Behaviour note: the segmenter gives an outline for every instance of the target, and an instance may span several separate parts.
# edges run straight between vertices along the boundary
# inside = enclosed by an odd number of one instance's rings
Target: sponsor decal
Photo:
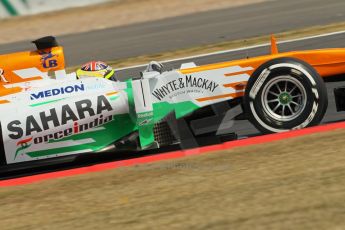
[[[0,78],[1,82],[8,83],[9,81],[5,78],[4,74],[4,70],[1,68],[0,69]]]
[[[27,138],[18,142],[17,144],[18,148],[16,151],[14,159],[15,160],[19,154],[26,154],[25,150],[31,147],[32,144],[38,145],[37,144],[49,143],[53,141],[55,141],[74,135],[85,132],[93,128],[95,128],[105,124],[112,121],[113,120],[113,116],[111,115],[107,117],[103,118],[105,117],[101,114],[100,116],[94,119],[93,121],[80,124],[78,121],[74,122],[73,127],[70,127],[66,129],[40,136]]]
[[[106,88],[107,85],[103,82],[98,81],[98,82],[91,85],[87,85],[86,88],[86,90],[90,91],[95,90],[100,90]]]
[[[85,88],[84,84],[76,84],[74,85],[66,86],[58,88],[51,89],[35,93],[31,93],[30,98],[32,99],[30,100],[35,100],[49,97],[67,94],[86,91],[85,90]]]
[[[152,121],[154,120],[150,119],[146,119],[139,123],[139,126],[144,126],[150,124],[152,124]]]
[[[47,135],[36,137],[33,140],[35,145],[36,144],[47,143],[53,140],[57,140],[73,135],[81,133],[96,127],[100,126],[109,122],[113,120],[113,116],[111,115],[105,118],[103,117],[105,116],[101,115],[95,119],[91,122],[80,124],[78,123],[80,122],[74,122],[73,127],[68,128],[64,130],[52,133]]]
[[[39,53],[41,56],[41,61],[43,68],[49,69],[47,68],[53,68],[58,66],[57,59],[55,58],[59,55],[54,54],[53,55],[51,51],[48,51],[40,50]]]
[[[153,115],[153,111],[149,111],[151,112],[147,112],[138,114],[138,118],[142,118],[153,117],[154,113]]]
[[[98,120],[94,120],[94,125],[90,125],[90,123],[88,127],[93,127],[103,122],[109,118],[104,119],[101,116],[103,112],[108,112],[114,110],[106,97],[102,95],[97,97],[97,104],[96,108],[93,108],[91,100],[87,99],[81,100],[76,102],[72,104],[66,104],[62,105],[58,113],[55,107],[47,111],[38,112],[38,116],[29,115],[25,119],[25,121],[17,120],[10,121],[7,125],[8,137],[14,140],[29,137],[36,134],[65,125],[70,122],[74,122],[75,126],[73,131],[81,130],[85,130],[87,126],[80,128],[75,122],[91,117],[98,116]],[[64,137],[61,135],[69,135],[69,131],[52,135],[52,138],[49,134],[47,139],[51,139],[56,137],[59,138]]]
[[[150,125],[154,123],[153,116],[154,116],[153,111],[149,111],[149,112],[140,113],[136,116],[138,116],[138,126],[141,126]]]
[[[173,80],[160,87],[155,89],[152,93],[152,95],[160,101],[169,95],[175,93],[175,91],[178,91],[184,89],[193,89],[205,91],[206,90],[213,93],[219,86],[220,85],[215,82],[204,78],[196,77],[195,77],[191,75],[184,76],[186,77],[184,78],[179,78],[175,80]]]

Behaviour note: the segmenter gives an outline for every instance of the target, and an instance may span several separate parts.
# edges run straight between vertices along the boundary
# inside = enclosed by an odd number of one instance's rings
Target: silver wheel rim
[[[284,122],[288,122],[293,120],[302,114],[306,106],[307,98],[305,89],[300,81],[299,81],[294,77],[289,75],[272,78],[265,86],[261,95],[261,101],[263,106],[264,112],[272,118],[278,121]]]

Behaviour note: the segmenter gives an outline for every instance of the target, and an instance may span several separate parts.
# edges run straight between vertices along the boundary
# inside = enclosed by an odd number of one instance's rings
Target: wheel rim
[[[265,113],[269,115],[272,118],[279,121],[286,122],[291,121],[302,114],[306,106],[307,98],[305,89],[300,81],[298,81],[295,77],[287,75],[288,76],[282,76],[276,77],[272,79],[268,82],[264,88],[262,93],[261,100]]]

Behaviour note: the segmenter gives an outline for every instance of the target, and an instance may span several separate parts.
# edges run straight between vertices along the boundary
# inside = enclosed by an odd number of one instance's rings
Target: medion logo
[[[53,89],[42,91],[41,91],[37,93],[32,93],[30,97],[32,99],[30,100],[35,100],[45,98],[59,95],[68,94],[76,92],[81,92],[85,91],[85,87],[84,84],[78,84],[71,86],[67,86]]]

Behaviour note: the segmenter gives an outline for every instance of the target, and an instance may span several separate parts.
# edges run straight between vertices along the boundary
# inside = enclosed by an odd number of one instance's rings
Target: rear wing
[[[48,77],[48,72],[55,72],[64,71],[65,67],[65,62],[63,48],[59,46],[54,37],[50,36],[33,41],[36,46],[37,50],[34,51],[20,52],[2,55],[0,55],[0,85],[12,84],[30,81],[43,79]]]

